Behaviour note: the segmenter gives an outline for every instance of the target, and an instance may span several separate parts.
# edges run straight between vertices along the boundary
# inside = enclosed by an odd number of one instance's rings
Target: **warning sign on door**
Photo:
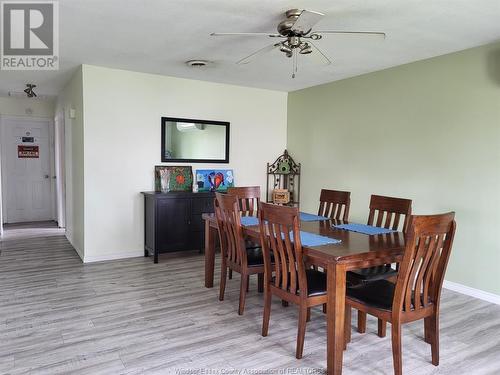
[[[18,158],[39,158],[39,146],[32,146],[18,145]]]

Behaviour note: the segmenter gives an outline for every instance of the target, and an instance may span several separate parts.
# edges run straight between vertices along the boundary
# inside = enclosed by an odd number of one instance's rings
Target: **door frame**
[[[34,122],[49,122],[49,138],[50,160],[50,164],[51,182],[50,187],[51,195],[51,216],[52,220],[56,220],[56,216],[57,210],[55,204],[58,201],[55,180],[54,178],[55,174],[55,147],[54,136],[55,122],[53,118],[9,115],[0,115],[0,138],[3,138],[5,134],[5,128],[4,123],[6,120]],[[2,169],[2,156],[1,141],[0,143],[0,236],[3,235],[3,226],[6,216],[3,208],[5,205],[5,181],[4,172]]]
[[[66,145],[66,133],[64,109],[55,113],[54,124],[54,168],[55,168],[53,176],[55,176],[55,200],[54,204],[56,209],[55,216],[59,228],[66,228],[66,175],[65,171],[66,165]]]

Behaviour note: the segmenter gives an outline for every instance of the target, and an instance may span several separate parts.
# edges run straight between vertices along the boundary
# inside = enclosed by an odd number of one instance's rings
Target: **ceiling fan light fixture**
[[[24,91],[26,94],[28,98],[32,98],[37,97],[37,96],[33,89],[37,87],[35,84],[26,84],[26,88],[27,87]]]
[[[288,46],[286,44],[282,44],[280,47],[280,51],[283,52],[288,55],[288,54],[292,54],[292,49]]]
[[[309,54],[313,51],[312,50],[311,46],[307,43],[303,43],[300,47],[300,49],[299,53],[302,54]]]

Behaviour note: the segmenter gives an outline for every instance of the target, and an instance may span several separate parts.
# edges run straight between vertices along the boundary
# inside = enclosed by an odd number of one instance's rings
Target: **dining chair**
[[[303,258],[299,226],[300,221],[298,208],[261,203],[259,213],[260,236],[264,257],[264,310],[262,332],[262,337],[268,335],[272,295],[278,296],[280,300],[299,305],[299,317],[296,350],[296,359],[302,358],[305,334],[306,324],[310,317],[310,308],[327,302],[326,285],[326,274],[316,270],[306,268]],[[271,250],[274,257],[274,264],[272,263]]]
[[[395,283],[384,279],[347,288],[346,295],[345,346],[350,340],[350,312],[352,307],[391,323],[394,374],[402,375],[401,336],[401,325],[418,320],[424,319],[424,340],[431,345],[432,365],[439,366],[439,319],[440,297],[445,273],[451,250],[456,227],[454,211],[447,214],[423,216],[410,216],[404,254]]]
[[[239,205],[240,210],[246,212],[250,215],[257,213],[260,201],[261,194],[260,190],[260,186],[253,186],[249,187],[232,187],[228,188],[227,193],[238,197]]]
[[[409,199],[372,195],[370,200],[369,211],[369,215],[367,224],[388,229],[397,230],[406,233],[410,216],[411,215],[412,201]],[[364,283],[384,279],[396,278],[397,273],[397,269],[394,269],[391,264],[388,264],[379,266],[354,270],[347,273],[348,283],[353,284]],[[363,311],[358,311],[358,332],[363,333],[366,331],[366,315]],[[386,324],[381,320],[378,321],[378,335],[385,338],[386,332]]]
[[[227,193],[228,194],[237,196],[240,210],[246,215],[253,216],[257,214],[258,209],[261,195],[260,186],[251,186],[249,187],[232,187],[228,188]],[[247,239],[246,238],[245,243],[247,248],[253,248],[260,247],[260,245]],[[230,268],[229,273],[229,279],[232,279],[232,271]]]
[[[249,280],[249,276],[255,274],[259,275],[259,284],[263,286],[264,263],[262,250],[260,247],[256,248],[246,248],[243,235],[238,200],[235,195],[216,193],[215,207],[221,251],[222,260],[221,265],[221,274],[219,300],[224,300],[224,296],[227,276],[227,270],[233,270],[241,274],[241,278],[239,304],[238,314],[242,315],[244,311],[246,294],[248,289]]]
[[[350,204],[350,192],[332,190],[322,189],[320,195],[320,205],[318,211],[318,215],[328,217],[332,219],[339,220],[347,221],[348,219]]]

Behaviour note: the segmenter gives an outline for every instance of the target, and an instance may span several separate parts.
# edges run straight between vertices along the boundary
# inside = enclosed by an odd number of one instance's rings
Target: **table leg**
[[[214,274],[215,258],[215,244],[216,240],[217,232],[216,228],[211,227],[209,221],[205,219],[205,287],[209,288],[213,287]]]
[[[328,301],[326,317],[327,321],[327,374],[332,375],[341,375],[342,369],[344,339],[345,301],[346,279],[346,268],[341,264],[329,263],[327,269],[327,285]]]

